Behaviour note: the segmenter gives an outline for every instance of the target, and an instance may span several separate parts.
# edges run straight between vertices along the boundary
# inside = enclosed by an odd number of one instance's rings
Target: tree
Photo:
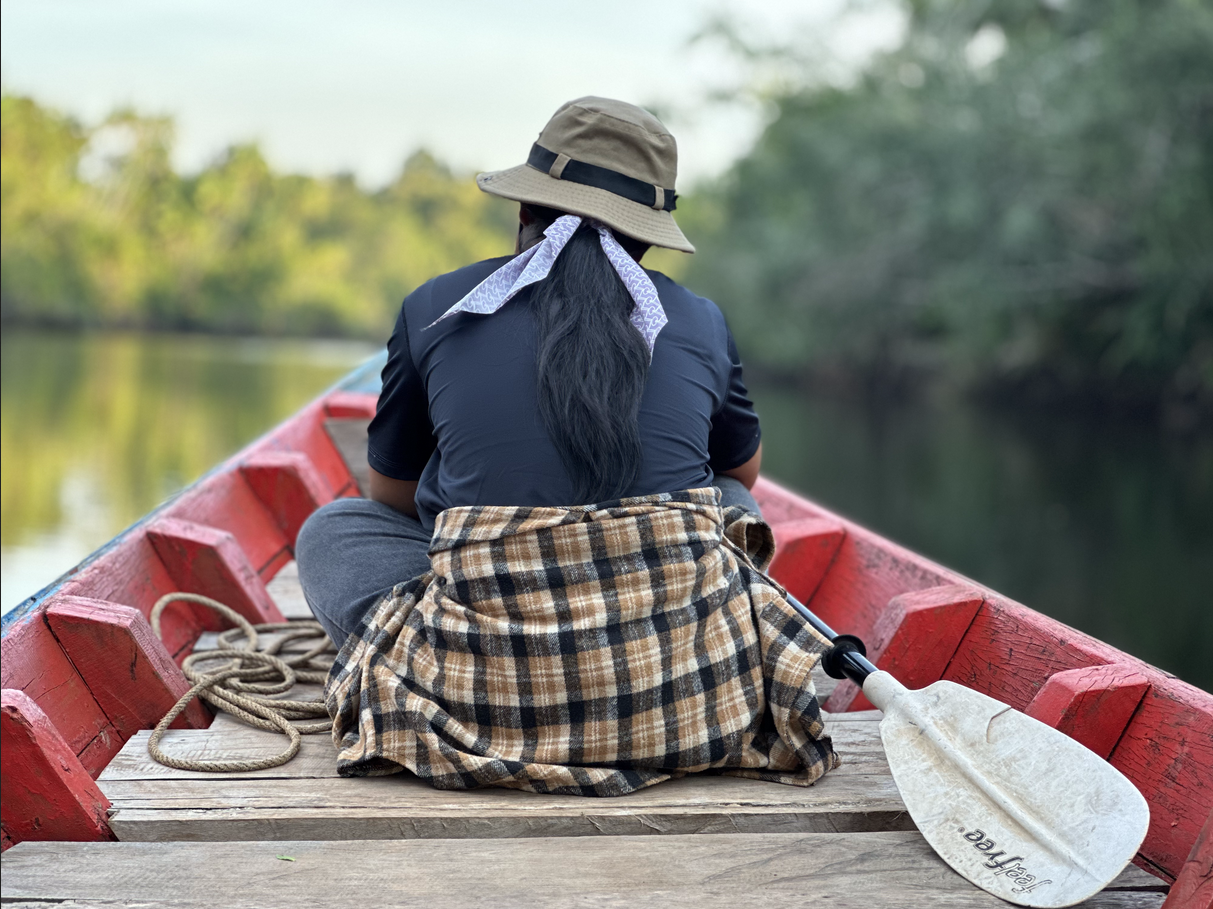
[[[776,116],[752,150],[713,191],[722,226],[703,242],[690,277],[718,295],[750,356],[784,368],[895,383],[943,374],[970,386],[1065,397],[1092,396],[1145,407],[1174,402],[1213,411],[1213,110],[1213,6],[1196,0],[1069,0],[1063,3],[1016,0],[963,4],[940,0],[913,0],[904,41],[896,51],[876,59],[850,88],[810,85],[775,98]],[[982,44],[1002,52],[981,60]]]

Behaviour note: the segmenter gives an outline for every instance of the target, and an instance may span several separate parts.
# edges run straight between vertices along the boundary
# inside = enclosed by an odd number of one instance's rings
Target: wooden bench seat
[[[175,770],[156,763],[147,755],[147,730],[131,738],[97,779],[101,790],[112,803],[110,825],[122,841],[216,841],[286,839],[307,840],[677,834],[723,832],[903,831],[913,829],[889,772],[878,734],[877,710],[831,717],[830,729],[845,765],[810,788],[704,775],[668,782],[617,800],[550,796],[504,790],[441,793],[408,773],[373,779],[343,779],[336,774],[336,750],[328,735],[305,736],[299,755],[282,767],[248,773],[218,774]],[[170,754],[202,758],[261,757],[281,752],[284,736],[250,728],[222,713],[207,730],[171,730],[162,745]],[[290,614],[300,619],[309,616],[292,562],[270,584],[279,605],[294,604]],[[216,635],[211,632],[198,641],[198,650],[214,648]],[[320,686],[300,686],[292,695],[318,696]],[[834,681],[820,673],[816,680],[825,697]]]
[[[282,767],[248,773],[214,774],[175,770],[153,762],[146,753],[147,731],[133,737],[99,778],[98,785],[112,804],[110,824],[120,839],[131,841],[175,840],[350,839],[678,834],[730,831],[755,832],[913,830],[891,777],[878,738],[878,724],[865,720],[832,722],[835,744],[848,763],[809,788],[714,776],[696,776],[664,783],[625,797],[610,799],[542,795],[506,790],[440,792],[408,773],[376,778],[347,779],[336,776],[334,745],[327,736],[307,736],[297,758]],[[163,741],[168,753],[201,757],[263,756],[281,750],[284,737],[251,729],[229,720],[206,730],[172,730]]]
[[[764,905],[825,905],[837,909],[881,907],[948,909],[999,909],[1007,904],[979,890],[949,869],[915,831],[860,833],[780,833],[703,836],[397,840],[377,842],[311,841],[180,843],[20,843],[2,856],[4,906],[159,906],[192,909],[221,906],[230,909],[313,906],[400,907],[600,907],[728,909]],[[1091,909],[1158,909],[1164,898],[1159,881],[1134,868],[1083,905]]]

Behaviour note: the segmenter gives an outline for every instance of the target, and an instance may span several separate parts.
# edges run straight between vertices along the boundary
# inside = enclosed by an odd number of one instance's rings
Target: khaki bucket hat
[[[508,199],[545,206],[595,219],[637,240],[689,253],[696,251],[674,221],[677,150],[675,139],[655,116],[636,106],[615,100],[589,96],[565,103],[555,113],[533,145],[526,164],[500,171],[479,174],[476,181],[481,190]]]

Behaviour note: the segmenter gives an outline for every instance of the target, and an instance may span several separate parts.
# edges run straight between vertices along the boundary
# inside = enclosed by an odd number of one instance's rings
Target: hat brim
[[[515,201],[536,204],[596,219],[628,236],[646,243],[693,254],[696,248],[688,241],[668,211],[659,211],[624,198],[607,190],[555,178],[525,164],[505,170],[478,174],[477,185],[482,191]]]

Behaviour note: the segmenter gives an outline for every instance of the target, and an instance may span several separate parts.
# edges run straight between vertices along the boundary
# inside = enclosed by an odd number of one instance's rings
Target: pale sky
[[[731,15],[756,41],[795,39],[831,67],[844,69],[898,39],[902,19],[886,4],[843,14],[845,0],[758,0],[729,4],[707,0],[615,0],[609,4],[532,2],[517,4],[471,0],[421,3],[380,0],[106,0],[5,0],[0,7],[0,76],[7,91],[28,94],[93,124],[120,105],[173,116],[177,124],[176,162],[183,170],[197,170],[234,142],[257,141],[276,169],[320,174],[352,170],[365,186],[381,185],[394,177],[409,152],[424,146],[459,169],[496,169],[521,163],[542,126],[561,102],[590,93],[657,107],[680,142],[680,187],[719,172],[749,147],[763,121],[758,106],[709,104],[711,90],[736,85],[743,70],[718,42],[689,43],[692,36],[716,14]]]

